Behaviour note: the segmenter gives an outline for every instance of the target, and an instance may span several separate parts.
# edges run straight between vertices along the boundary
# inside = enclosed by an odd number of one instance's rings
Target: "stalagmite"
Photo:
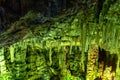
[[[98,57],[98,46],[96,44],[92,44],[88,47],[90,47],[88,53],[88,57],[87,70],[86,80],[90,80],[95,79],[97,75],[96,74],[97,71],[96,66],[97,61]]]

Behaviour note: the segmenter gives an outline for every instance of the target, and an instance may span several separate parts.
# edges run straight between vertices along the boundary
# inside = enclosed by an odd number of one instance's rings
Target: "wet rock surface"
[[[120,78],[120,72],[119,68],[120,64],[120,60],[119,56],[120,50],[120,32],[119,21],[120,23],[119,15],[120,9],[119,0],[118,1],[118,2],[110,6],[110,7],[106,14],[104,14],[104,6],[99,15],[99,23],[94,20],[95,15],[94,12],[94,6],[85,8],[83,7],[86,6],[86,5],[85,1],[81,2],[84,6],[83,6],[72,8],[68,11],[67,11],[62,15],[58,17],[46,17],[36,12],[28,12],[25,16],[21,17],[20,18],[20,19],[12,24],[11,23],[11,28],[1,34],[0,35],[0,79],[3,80],[37,80],[41,79],[48,80],[87,80],[85,79],[94,80],[94,79],[101,80],[113,80],[111,79],[119,80]],[[107,19],[105,23],[103,19]],[[104,0],[107,1],[109,0]]]

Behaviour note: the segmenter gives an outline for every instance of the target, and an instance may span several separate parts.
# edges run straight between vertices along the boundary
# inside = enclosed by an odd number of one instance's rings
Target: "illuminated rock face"
[[[106,14],[102,15],[102,12],[100,15],[99,19],[99,23],[94,22],[93,17],[94,19],[93,9],[83,10],[77,11],[79,12],[74,13],[76,11],[71,11],[72,13],[66,13],[65,15],[58,17],[60,18],[51,19],[51,21],[48,19],[43,19],[43,22],[40,23],[42,24],[32,25],[31,30],[28,30],[26,34],[22,35],[20,38],[20,34],[27,30],[23,28],[22,27],[19,31],[19,26],[23,26],[27,27],[31,26],[29,20],[34,19],[33,17],[34,13],[29,13],[18,21],[13,24],[12,27],[15,27],[16,31],[18,28],[18,32],[17,32],[13,29],[11,29],[7,32],[3,34],[0,35],[0,41],[1,39],[0,45],[1,49],[0,50],[0,80],[100,80],[98,79],[107,80],[119,80],[120,78],[120,68],[119,70],[120,62],[119,56],[120,52],[120,26],[119,21],[120,23],[119,15],[120,9],[119,0],[118,2],[111,6]],[[7,36],[15,38],[12,40]]]

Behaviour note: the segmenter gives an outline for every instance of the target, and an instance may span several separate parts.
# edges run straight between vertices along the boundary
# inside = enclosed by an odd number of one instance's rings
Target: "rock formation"
[[[10,29],[0,34],[0,80],[120,80],[120,57],[119,59],[120,52],[120,21],[119,17],[120,13],[120,1],[118,0],[115,3],[114,0],[103,0],[102,7],[98,6],[99,1],[93,0],[76,0],[69,2],[65,1],[68,3],[67,6],[74,5],[74,6],[66,10],[58,16],[52,17],[45,16],[41,13],[36,11],[29,11],[28,4],[24,2],[27,9],[24,10],[29,12],[23,16],[19,18],[19,20],[12,23]],[[40,3],[43,4],[49,3],[45,0],[46,2]],[[29,5],[32,4],[32,0],[30,0]],[[40,22],[38,21],[40,18]]]

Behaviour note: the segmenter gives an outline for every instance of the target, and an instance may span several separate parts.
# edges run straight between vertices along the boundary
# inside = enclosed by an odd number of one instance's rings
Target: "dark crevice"
[[[101,11],[103,7],[103,5],[105,1],[106,0],[97,0],[94,12],[94,18],[96,21],[96,23],[99,23],[99,18]]]
[[[115,72],[116,70],[116,69],[118,58],[117,54],[110,54],[110,52],[103,50],[105,49],[100,49],[99,47],[99,56],[98,63],[104,63],[104,69],[102,70],[105,70],[106,66],[109,67],[111,66],[112,68],[111,72]]]

